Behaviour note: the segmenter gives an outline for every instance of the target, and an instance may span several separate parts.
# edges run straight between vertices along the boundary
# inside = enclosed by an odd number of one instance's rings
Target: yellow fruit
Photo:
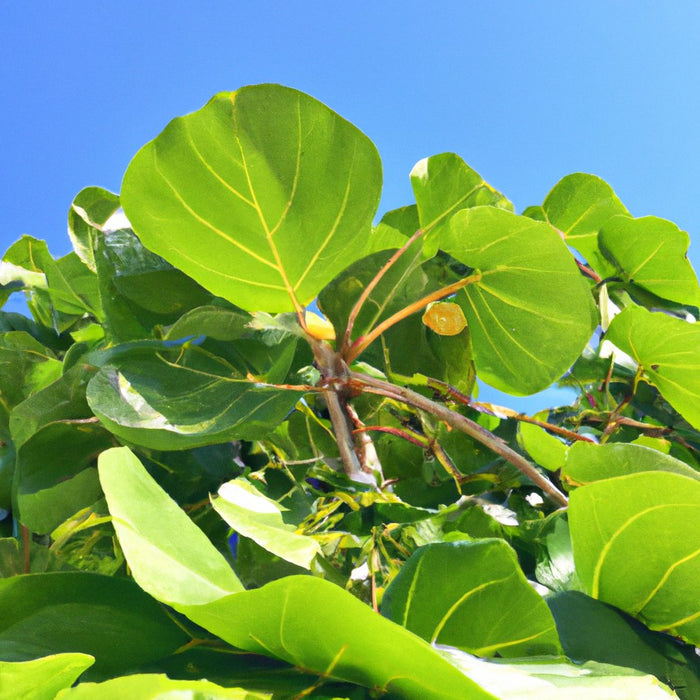
[[[436,302],[428,306],[422,318],[423,323],[436,333],[445,336],[451,336],[459,334],[467,326],[467,322],[461,308],[458,304],[449,302]]]
[[[307,310],[305,313],[305,320],[308,332],[311,336],[319,340],[335,340],[335,333],[333,325],[325,318],[313,312]]]

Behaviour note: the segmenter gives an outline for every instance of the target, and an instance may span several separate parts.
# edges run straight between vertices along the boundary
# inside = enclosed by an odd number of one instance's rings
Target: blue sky
[[[384,192],[380,212],[412,202],[408,173],[418,159],[444,151],[456,151],[489,182],[510,197],[518,210],[539,202],[563,175],[576,171],[594,172],[608,181],[635,216],[652,214],[673,220],[692,235],[691,261],[700,270],[700,119],[700,2],[592,1],[583,3],[502,1],[386,2],[153,1],[67,2],[2,2],[3,40],[0,44],[0,83],[2,87],[0,197],[3,214],[0,241],[2,251],[24,233],[45,239],[56,256],[69,251],[65,216],[73,196],[87,184],[117,191],[131,156],[175,116],[197,109],[214,93],[258,82],[279,82],[311,93],[361,128],[376,143],[384,163]]]

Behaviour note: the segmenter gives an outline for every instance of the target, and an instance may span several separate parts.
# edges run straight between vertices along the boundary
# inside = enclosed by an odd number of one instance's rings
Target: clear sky
[[[692,235],[691,261],[700,270],[700,4],[695,0],[663,2],[599,0],[585,2],[436,0],[432,2],[364,2],[235,0],[86,2],[82,0],[17,2],[1,1],[0,84],[2,88],[0,194],[3,216],[0,245],[3,251],[24,232],[46,240],[55,256],[69,251],[65,217],[73,196],[87,184],[117,191],[131,156],[176,116],[200,108],[213,93],[259,82],[280,82],[312,94],[361,128],[376,143],[384,163],[384,193],[380,212],[412,202],[408,173],[418,159],[445,151],[457,152],[488,181],[511,198],[518,210],[540,202],[563,175],[576,171],[592,172],[606,179],[635,216],[652,214],[673,220]]]

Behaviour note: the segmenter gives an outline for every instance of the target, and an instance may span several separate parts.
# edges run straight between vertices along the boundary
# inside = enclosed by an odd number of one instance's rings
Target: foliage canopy
[[[23,291],[31,316],[0,311],[0,692],[5,698],[158,698],[170,693],[209,698],[530,698],[699,696],[700,553],[700,287],[686,256],[689,237],[672,223],[653,217],[633,218],[606,183],[590,174],[567,175],[539,204],[516,214],[511,203],[454,153],[419,160],[410,175],[416,202],[376,218],[381,188],[381,161],[370,139],[319,101],[288,87],[260,84],[217,95],[199,111],[173,120],[128,166],[120,196],[92,186],[77,194],[67,217],[74,252],[54,260],[44,242],[25,235],[7,250],[0,265],[0,300]],[[530,416],[479,401],[477,379],[519,397],[557,384],[574,390],[574,402]]]

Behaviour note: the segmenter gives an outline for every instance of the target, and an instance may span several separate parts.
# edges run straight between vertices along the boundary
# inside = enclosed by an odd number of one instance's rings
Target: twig
[[[350,371],[350,379],[363,387],[366,391],[394,399],[432,414],[453,428],[463,432],[483,444],[517,468],[554,501],[561,506],[568,506],[568,498],[531,464],[519,454],[513,450],[502,440],[478,424],[462,415],[405,387],[399,387],[379,379]]]
[[[423,233],[422,229],[418,229],[399,250],[396,251],[375,275],[365,288],[350,312],[340,351],[342,355],[348,350],[351,344],[351,336],[355,321],[362,307],[379,282],[388,271],[395,263]]]
[[[481,274],[479,273],[467,277],[440,289],[405,307],[379,324],[366,335],[360,337],[348,348],[344,354],[345,361],[350,364],[378,337],[389,328],[405,318],[421,310],[430,303],[447,297],[466,286],[481,279]]]

